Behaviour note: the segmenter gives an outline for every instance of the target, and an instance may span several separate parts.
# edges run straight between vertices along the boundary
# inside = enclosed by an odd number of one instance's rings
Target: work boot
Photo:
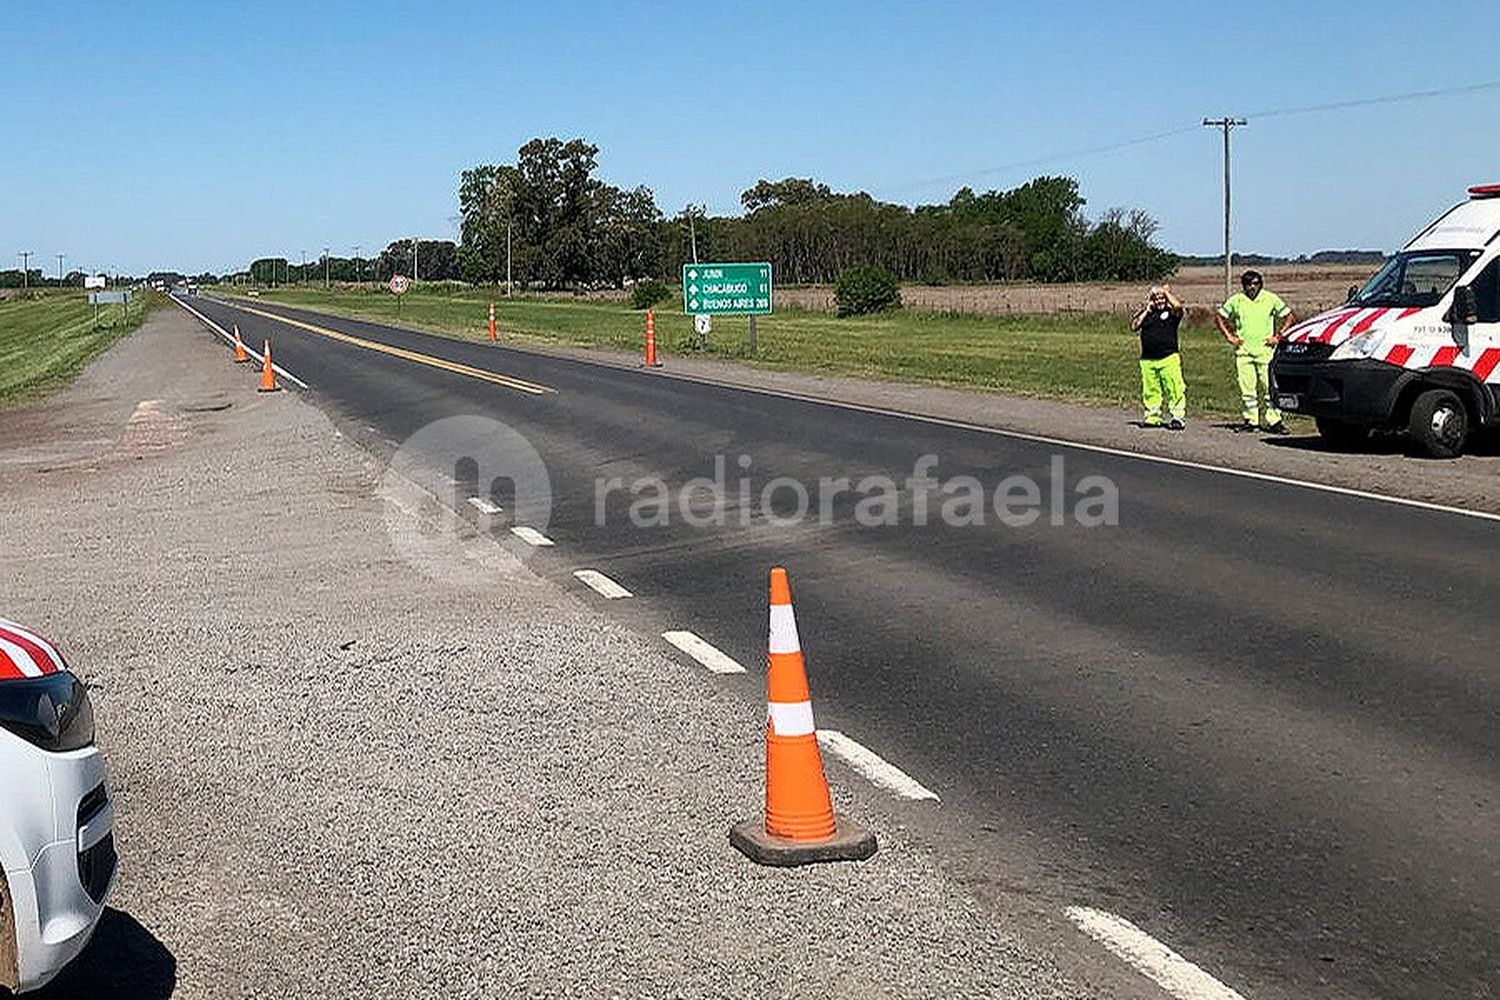
[[[1181,418],[1173,417],[1167,425],[1168,429],[1175,431],[1181,431],[1185,429],[1185,423]]]
[[[1240,433],[1253,432],[1258,429],[1256,424],[1247,420],[1234,428],[1234,433]]]
[[[1283,421],[1278,421],[1265,427],[1266,433],[1273,435],[1287,435],[1289,432]]]

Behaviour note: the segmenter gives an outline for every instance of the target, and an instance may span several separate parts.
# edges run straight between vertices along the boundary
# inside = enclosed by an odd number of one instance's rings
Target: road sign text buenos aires
[[[684,312],[691,315],[768,314],[772,313],[772,289],[771,268],[768,263],[721,263],[717,264],[685,264],[683,268]]]

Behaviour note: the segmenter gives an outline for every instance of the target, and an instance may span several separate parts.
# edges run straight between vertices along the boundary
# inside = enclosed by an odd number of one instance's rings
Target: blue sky
[[[738,193],[761,177],[804,176],[904,203],[946,200],[958,186],[1011,187],[1042,171],[1077,176],[1093,214],[1113,205],[1145,208],[1161,221],[1163,242],[1183,252],[1213,252],[1220,242],[1220,141],[1203,128],[1115,152],[987,173],[989,168],[1193,125],[1206,115],[1242,114],[1497,80],[1493,3],[1455,2],[1436,8],[1393,2],[1298,4],[891,4],[864,2],[622,4],[579,0],[571,4],[12,3],[0,21],[0,266],[15,266],[20,249],[51,269],[64,251],[68,266],[229,270],[261,254],[369,251],[406,234],[453,238],[458,172],[480,162],[510,162],[518,146],[535,135],[582,136],[600,146],[600,176],[622,186],[649,184],[668,213],[693,200],[717,212],[738,211]],[[1500,89],[1333,112],[1257,119],[1236,135],[1236,249],[1295,253],[1335,247],[1393,248],[1475,181],[1500,181]]]

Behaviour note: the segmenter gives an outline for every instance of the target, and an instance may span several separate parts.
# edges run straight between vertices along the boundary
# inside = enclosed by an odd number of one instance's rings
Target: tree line
[[[1043,175],[1010,190],[959,189],[947,202],[913,207],[878,200],[863,192],[837,192],[811,178],[762,179],[742,193],[740,215],[710,216],[696,205],[665,216],[649,187],[619,188],[597,177],[598,147],[581,139],[553,138],[535,138],[519,148],[513,163],[477,165],[461,172],[457,191],[460,240],[416,242],[416,274],[422,279],[494,284],[512,280],[520,288],[567,289],[618,287],[650,277],[675,283],[682,263],[695,259],[770,261],[781,284],[830,283],[854,265],[875,265],[904,282],[1150,280],[1173,272],[1179,259],[1155,243],[1159,224],[1143,210],[1112,208],[1090,221],[1075,178]],[[393,273],[412,274],[412,239],[394,241],[375,258],[329,258],[327,276],[335,281],[387,280]],[[322,281],[325,271],[323,259],[303,265],[281,258],[261,258],[249,267],[251,281]]]

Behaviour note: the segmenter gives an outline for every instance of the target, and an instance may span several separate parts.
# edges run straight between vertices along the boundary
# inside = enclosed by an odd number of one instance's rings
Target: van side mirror
[[[1450,313],[1450,322],[1466,325],[1476,324],[1479,320],[1476,295],[1472,287],[1467,285],[1459,285],[1454,288],[1453,303]]]
[[[1350,285],[1347,292],[1346,299],[1346,303],[1356,298],[1360,290],[1360,286],[1356,285]]]

